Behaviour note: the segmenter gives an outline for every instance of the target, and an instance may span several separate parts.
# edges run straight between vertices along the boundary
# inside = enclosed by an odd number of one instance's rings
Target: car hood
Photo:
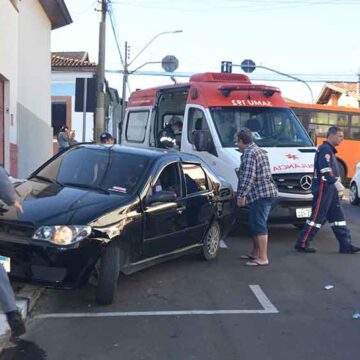
[[[105,213],[127,205],[131,201],[130,196],[122,194],[107,194],[92,190],[63,186],[36,181],[29,180],[15,188],[24,209],[24,213],[19,213],[12,207],[7,211],[3,208],[0,212],[0,221],[18,221],[31,223],[37,225],[87,224],[101,216]]]

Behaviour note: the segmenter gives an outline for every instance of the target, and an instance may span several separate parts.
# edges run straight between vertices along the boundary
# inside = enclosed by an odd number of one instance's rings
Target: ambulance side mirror
[[[209,151],[210,149],[211,139],[209,131],[205,130],[194,130],[193,137],[194,141],[194,145],[197,151]]]

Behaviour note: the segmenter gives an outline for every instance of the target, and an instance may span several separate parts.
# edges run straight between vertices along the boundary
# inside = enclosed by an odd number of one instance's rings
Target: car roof
[[[181,152],[180,151],[155,148],[149,148],[137,147],[125,146],[118,144],[113,145],[105,144],[80,144],[76,146],[79,147],[94,149],[108,151],[110,150],[115,152],[127,154],[136,154],[151,158],[153,159],[158,158],[163,158],[164,160],[168,158],[181,160],[187,162],[192,162],[204,164],[200,158],[195,155],[190,154]]]

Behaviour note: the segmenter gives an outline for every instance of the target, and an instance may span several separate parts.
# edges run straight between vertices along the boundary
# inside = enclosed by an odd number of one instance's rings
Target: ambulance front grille
[[[273,174],[272,176],[278,188],[279,192],[285,193],[300,194],[311,194],[311,187],[313,176],[313,174],[305,173],[291,173],[289,174]]]

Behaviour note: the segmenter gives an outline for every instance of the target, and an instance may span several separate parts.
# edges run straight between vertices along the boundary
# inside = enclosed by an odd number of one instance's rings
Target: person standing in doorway
[[[60,152],[64,150],[70,146],[69,142],[70,140],[70,129],[66,126],[62,126],[59,133],[58,134],[57,138],[58,144],[58,152]]]
[[[0,305],[1,309],[5,314],[9,325],[11,330],[12,337],[18,337],[26,332],[24,321],[22,319],[20,314],[17,309],[14,292],[12,288],[7,274],[3,266],[0,264]],[[23,212],[23,209],[21,205],[16,199],[16,195],[12,185],[5,170],[0,166],[0,198],[6,205],[10,206],[14,206],[19,212]]]
[[[254,143],[251,131],[245,127],[237,133],[237,144],[239,149],[242,153],[239,174],[237,194],[237,206],[242,207],[249,206],[249,217],[250,229],[253,242],[252,250],[249,255],[242,255],[241,258],[248,259],[247,266],[263,266],[269,264],[268,253],[268,233],[267,222],[273,203],[278,195],[277,188],[272,178],[269,161],[265,152]]]
[[[78,144],[78,141],[76,139],[76,135],[75,130],[71,130],[73,131],[70,131],[69,142],[69,146],[72,146]]]
[[[339,252],[346,254],[358,253],[360,248],[352,244],[350,232],[346,224],[344,213],[340,201],[338,193],[343,191],[344,187],[341,183],[340,174],[337,165],[337,160],[335,155],[337,152],[335,148],[341,143],[344,137],[343,131],[339,127],[333,126],[328,129],[326,141],[317,149],[314,161],[314,177],[312,187],[313,198],[312,207],[312,214],[307,221],[298,238],[295,245],[295,250],[302,253],[313,253],[317,250],[309,245],[326,220],[329,222],[336,237],[339,243]]]

